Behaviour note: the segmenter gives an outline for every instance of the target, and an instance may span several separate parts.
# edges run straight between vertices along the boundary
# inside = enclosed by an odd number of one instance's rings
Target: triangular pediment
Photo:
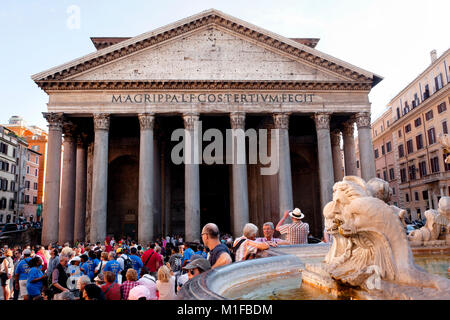
[[[150,47],[80,74],[67,78],[67,80],[86,81],[131,80],[233,80],[256,81],[284,80],[293,81],[342,81],[347,79],[332,73],[320,70],[314,66],[296,60],[278,50],[271,50],[262,46],[256,42],[252,42],[231,32],[213,26],[198,30],[186,36],[168,41],[155,48]]]
[[[278,35],[212,9],[144,34],[120,42],[65,64],[32,76],[32,79],[40,85],[45,82],[62,81],[87,81],[128,80],[148,81],[163,80],[191,80],[294,81],[361,82],[376,84],[381,78],[369,72],[318,51],[299,42]]]

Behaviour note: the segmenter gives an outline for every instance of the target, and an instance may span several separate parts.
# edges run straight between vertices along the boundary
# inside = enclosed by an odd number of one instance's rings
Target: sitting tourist
[[[265,250],[269,248],[268,244],[264,242],[259,242],[253,241],[256,239],[256,235],[258,231],[258,227],[251,223],[247,223],[243,229],[243,235],[235,240],[233,244],[233,250],[235,254],[235,260],[236,262],[250,259],[255,258],[256,254],[259,250]]]

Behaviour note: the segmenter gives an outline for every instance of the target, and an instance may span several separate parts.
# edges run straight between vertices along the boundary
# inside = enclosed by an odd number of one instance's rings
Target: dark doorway
[[[129,156],[122,156],[109,163],[108,172],[108,192],[107,235],[113,235],[117,239],[123,236],[129,236],[136,240],[137,236],[138,192],[138,174],[139,168],[138,161],[135,157]]]
[[[219,228],[221,234],[227,233],[231,233],[230,215],[229,176],[229,166],[224,164],[225,165],[200,165],[200,205],[201,227],[210,222],[215,223]]]

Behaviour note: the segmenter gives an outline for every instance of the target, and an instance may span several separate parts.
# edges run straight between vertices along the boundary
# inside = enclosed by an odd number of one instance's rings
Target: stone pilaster
[[[87,157],[86,134],[81,134],[77,137],[76,160],[76,165],[75,208],[74,235],[74,242],[79,241],[84,241],[86,232],[85,233],[86,209],[87,185]]]
[[[370,112],[360,112],[355,115],[355,118],[358,130],[358,139],[360,159],[361,173],[361,177],[366,181],[367,181],[376,176],[376,172],[374,154],[371,132]]]
[[[331,132],[330,138],[331,140],[332,153],[333,163],[334,174],[334,178],[335,182],[340,181],[342,180],[343,176],[342,169],[341,150],[340,143],[341,139],[340,134],[340,130],[336,129]]]
[[[107,194],[108,172],[108,155],[109,133],[110,115],[102,113],[100,114],[94,114],[94,130],[95,134],[94,141],[94,149],[93,166],[91,212],[90,239],[91,242],[95,242],[99,241],[103,243],[106,236],[107,216]]]
[[[183,114],[183,118],[185,126],[185,171],[185,236],[187,241],[191,241],[200,240],[200,187],[199,164],[195,160],[194,154],[199,148],[198,142],[194,133],[195,122],[199,120],[199,115],[194,113]]]
[[[60,186],[61,160],[62,131],[63,115],[62,113],[43,113],[44,118],[48,121],[49,132],[48,137],[48,144],[46,165],[45,184],[44,201],[42,218],[43,220],[42,237],[41,241],[44,246],[58,241],[59,221],[59,208]]]
[[[286,210],[292,210],[294,207],[293,201],[292,180],[289,139],[289,113],[275,113],[273,117],[275,129],[278,130],[278,156],[279,170],[278,174],[279,212],[281,218]]]
[[[146,244],[153,240],[155,207],[154,190],[154,181],[155,177],[154,170],[154,143],[153,138],[154,134],[153,130],[154,126],[154,114],[140,114],[138,115],[140,126],[140,149],[139,172],[139,183],[138,230],[138,241],[142,244]]]
[[[348,176],[352,175],[357,176],[356,158],[356,154],[354,138],[354,120],[353,118],[343,123],[342,131],[343,141],[344,155],[344,159],[345,175]]]
[[[248,187],[246,158],[245,137],[245,113],[241,112],[234,112],[230,114],[231,129],[232,127],[233,145],[232,182],[233,188],[232,192],[233,196],[232,206],[233,204],[233,236],[237,237],[242,234],[243,228],[249,221]],[[243,139],[239,139],[237,135],[243,136]],[[245,145],[240,145],[243,141]]]
[[[75,133],[76,126],[72,123],[68,121],[63,124],[64,142],[63,164],[61,194],[61,204],[59,220],[59,243],[62,244],[68,242],[73,246],[74,232],[75,204],[76,165],[76,142],[77,144]]]
[[[316,126],[317,136],[318,151],[319,167],[319,173],[321,196],[321,210],[328,202],[332,200],[332,190],[334,182],[333,162],[332,157],[330,134],[330,113],[316,113],[314,116]]]

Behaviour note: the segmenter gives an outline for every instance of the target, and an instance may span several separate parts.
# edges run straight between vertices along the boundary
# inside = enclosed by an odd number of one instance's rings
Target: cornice
[[[281,90],[285,91],[294,90],[304,90],[313,91],[317,90],[324,91],[337,91],[341,90],[348,91],[370,91],[371,87],[371,82],[339,82],[317,81],[237,81],[195,80],[191,81],[177,80],[149,81],[124,81],[120,80],[102,81],[37,81],[37,83],[44,91],[57,90],[132,90],[140,89],[141,90]]]
[[[121,42],[65,64],[34,75],[32,79],[39,85],[44,81],[63,80],[85,71],[105,64],[143,49],[158,45],[168,40],[185,34],[203,27],[213,25],[230,30],[247,38],[255,40],[267,46],[283,51],[297,60],[312,64],[332,72],[352,81],[370,82],[372,87],[381,81],[381,77],[375,75],[330,56],[290,39],[282,37],[215,10],[209,10],[205,12],[151,32]]]
[[[447,85],[437,92],[430,96],[430,97],[420,104],[415,108],[411,110],[405,115],[402,116],[398,119],[394,121],[390,127],[391,129],[397,128],[402,125],[407,121],[413,120],[410,118],[412,118],[421,112],[432,104],[436,103],[436,100],[438,100],[448,95],[450,90],[450,86],[448,83]]]

